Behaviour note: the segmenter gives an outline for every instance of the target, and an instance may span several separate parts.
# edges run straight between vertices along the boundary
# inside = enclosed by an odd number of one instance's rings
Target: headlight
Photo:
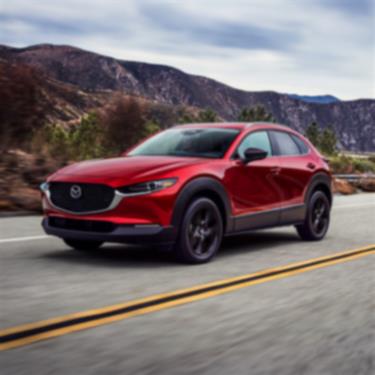
[[[147,182],[142,183],[134,185],[126,186],[118,188],[116,189],[121,193],[127,195],[132,195],[145,194],[161,190],[172,186],[177,182],[177,178],[171,178],[167,179],[164,179]]]
[[[43,182],[40,186],[40,190],[44,193],[48,191],[49,189],[49,183],[47,182]]]

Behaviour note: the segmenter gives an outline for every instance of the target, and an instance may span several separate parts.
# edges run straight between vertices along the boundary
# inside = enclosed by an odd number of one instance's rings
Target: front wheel
[[[317,191],[312,194],[308,203],[307,211],[305,220],[303,224],[295,226],[300,237],[304,240],[315,241],[323,239],[326,234],[328,230],[330,219],[330,204],[328,199],[326,195],[321,191]]]
[[[202,197],[193,201],[188,208],[183,218],[179,231],[179,237],[175,247],[177,258],[181,261],[188,263],[205,263],[212,259],[217,252],[221,243],[223,232],[223,224],[221,215],[219,209],[213,201],[207,198]]]
[[[95,250],[99,248],[103,243],[102,241],[82,240],[64,239],[63,239],[64,242],[69,246],[76,250],[85,251]]]

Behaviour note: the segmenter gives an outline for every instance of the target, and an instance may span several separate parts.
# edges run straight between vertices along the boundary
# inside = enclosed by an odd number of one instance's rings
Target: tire
[[[83,240],[63,239],[63,240],[67,245],[76,250],[83,251],[97,250],[103,243],[102,241]]]
[[[198,264],[210,261],[216,254],[220,246],[223,235],[223,221],[219,209],[213,201],[207,198],[202,197],[195,200],[189,205],[183,218],[179,230],[179,236],[175,248],[175,253],[179,261],[186,263]]]
[[[328,199],[326,195],[321,191],[315,191],[311,196],[308,203],[307,211],[305,220],[303,224],[295,226],[300,238],[307,241],[317,241],[323,239],[326,234],[328,230],[330,219],[330,204]]]

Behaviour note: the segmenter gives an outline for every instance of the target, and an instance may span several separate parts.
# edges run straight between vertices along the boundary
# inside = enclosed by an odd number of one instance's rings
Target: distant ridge
[[[304,95],[292,94],[288,94],[290,98],[301,100],[310,103],[315,103],[326,104],[335,103],[340,101],[341,100],[336,97],[331,95],[320,95],[314,96]]]

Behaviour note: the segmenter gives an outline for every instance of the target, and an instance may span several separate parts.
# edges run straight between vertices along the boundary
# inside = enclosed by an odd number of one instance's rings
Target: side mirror
[[[246,164],[253,161],[264,159],[267,157],[267,152],[261,149],[255,148],[248,148],[244,151],[244,155],[243,160]]]

